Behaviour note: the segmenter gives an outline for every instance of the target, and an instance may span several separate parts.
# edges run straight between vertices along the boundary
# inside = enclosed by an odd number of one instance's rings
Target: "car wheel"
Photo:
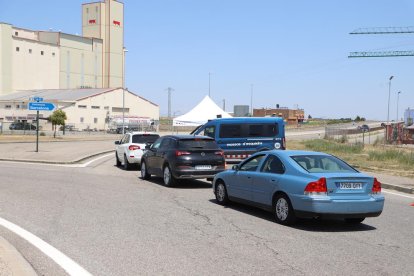
[[[365,218],[364,217],[362,218],[345,218],[345,222],[349,224],[358,224],[362,222],[362,220],[363,222]]]
[[[129,170],[131,167],[131,165],[128,160],[126,155],[124,155],[124,168],[125,170]]]
[[[163,172],[163,176],[164,184],[165,186],[170,187],[174,186],[175,182],[175,180],[171,172],[169,165],[165,165]]]
[[[117,167],[121,166],[121,162],[118,157],[117,152],[115,152],[116,158],[116,165]]]
[[[141,178],[145,180],[147,180],[151,178],[151,176],[148,172],[147,167],[145,161],[142,161],[141,166]]]
[[[293,209],[289,199],[285,194],[278,194],[275,199],[274,204],[274,213],[277,224],[278,223],[285,225],[289,225],[293,224],[296,220],[296,217]]]
[[[219,204],[224,205],[228,204],[229,202],[227,191],[225,185],[225,184],[221,181],[217,183],[215,189],[215,195],[216,199]]]

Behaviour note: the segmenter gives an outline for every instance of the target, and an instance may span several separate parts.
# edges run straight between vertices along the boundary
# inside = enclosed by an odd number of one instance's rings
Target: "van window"
[[[242,129],[240,124],[222,124],[220,127],[220,138],[227,138],[242,137]]]
[[[276,124],[252,124],[248,126],[249,128],[248,138],[249,137],[273,137],[277,135],[278,135],[278,125]]]
[[[279,133],[278,128],[278,124],[274,123],[270,124],[222,124],[220,127],[220,138],[228,138],[249,137],[276,137]]]
[[[205,128],[204,131],[204,136],[209,136],[207,137],[215,138],[215,126],[209,126]]]

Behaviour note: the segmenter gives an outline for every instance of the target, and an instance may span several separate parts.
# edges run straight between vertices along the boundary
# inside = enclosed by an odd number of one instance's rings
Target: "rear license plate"
[[[339,188],[342,189],[347,190],[362,189],[362,183],[345,182],[341,183],[339,183]]]
[[[209,170],[211,169],[211,165],[196,165],[195,168],[197,170]]]

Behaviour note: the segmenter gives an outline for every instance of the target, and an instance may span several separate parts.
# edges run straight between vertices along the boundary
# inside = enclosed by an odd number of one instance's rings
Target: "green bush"
[[[40,131],[39,136],[46,136],[45,132],[41,132]]]

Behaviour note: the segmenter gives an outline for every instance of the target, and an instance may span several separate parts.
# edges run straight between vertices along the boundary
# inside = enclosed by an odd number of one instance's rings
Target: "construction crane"
[[[414,33],[414,27],[376,27],[372,28],[361,28],[357,29],[349,34],[355,35],[372,34],[409,34]],[[395,57],[410,56],[414,56],[414,51],[385,51],[383,52],[351,52],[348,57],[349,58],[373,57]]]

